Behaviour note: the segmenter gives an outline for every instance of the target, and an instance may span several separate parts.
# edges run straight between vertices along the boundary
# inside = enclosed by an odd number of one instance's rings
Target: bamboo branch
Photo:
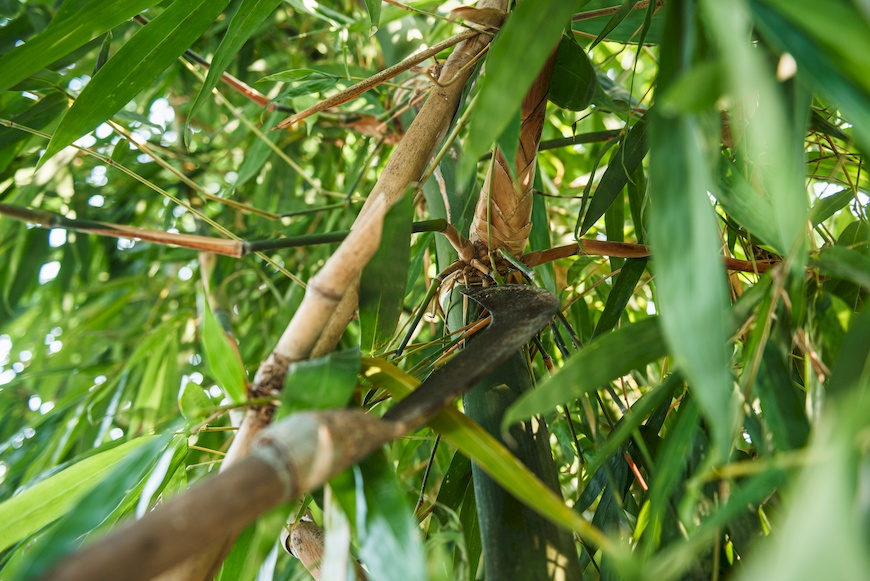
[[[281,121],[274,129],[281,129],[288,128],[312,115],[330,108],[338,106],[356,98],[369,90],[390,79],[402,73],[433,56],[459,43],[478,36],[480,31],[469,29],[408,58],[401,62],[386,69],[348,88],[333,96],[323,100],[303,111],[290,116]]]
[[[70,556],[45,577],[54,581],[88,581],[96,579],[123,579],[127,581],[147,581],[204,548],[224,545],[257,516],[280,504],[321,486],[328,480],[400,434],[396,424],[369,415],[360,410],[332,410],[296,414],[274,425],[260,436],[254,452],[217,476],[204,480],[192,490],[173,499],[137,521],[133,521]]]
[[[649,247],[642,244],[584,239],[579,242],[554,248],[528,253],[522,256],[522,262],[531,267],[575,255],[606,256],[628,258],[642,258],[651,257],[652,253]],[[778,264],[779,260],[742,260],[723,256],[723,260],[727,269],[736,271],[761,274]]]
[[[0,203],[0,214],[18,220],[45,228],[57,228],[109,237],[146,241],[159,244],[179,247],[237,258],[265,251],[340,242],[349,235],[351,231],[342,231],[258,241],[229,240],[199,235],[181,234],[88,220],[70,219],[54,212],[26,208]],[[443,231],[447,226],[447,222],[443,219],[422,221],[412,223],[412,232],[416,233],[434,231]]]
[[[301,304],[271,353],[260,365],[250,389],[252,397],[262,394],[275,394],[282,390],[290,363],[333,349],[356,307],[355,292],[362,269],[376,251],[380,243],[383,220],[387,210],[419,181],[456,112],[464,86],[472,73],[472,68],[464,68],[492,41],[488,34],[476,34],[467,38],[458,45],[442,68],[440,79],[456,79],[449,86],[435,87],[401,141],[397,146],[358,216],[347,238],[319,272],[310,280]],[[222,465],[222,470],[228,470],[249,452],[253,439],[271,420],[273,407],[267,406],[249,409]],[[196,558],[197,564],[190,559],[164,579],[206,579],[219,565],[229,550],[236,533],[228,530],[221,541],[205,554]],[[482,0],[481,7],[506,8],[506,0]]]

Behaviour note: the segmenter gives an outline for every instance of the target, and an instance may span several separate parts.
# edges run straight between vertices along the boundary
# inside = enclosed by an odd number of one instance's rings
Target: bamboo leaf
[[[30,487],[0,504],[0,551],[23,539],[65,514],[131,454],[141,446],[156,441],[156,437],[146,436],[129,441],[84,459]]]
[[[584,218],[578,235],[583,236],[605,213],[629,181],[629,175],[633,174],[641,164],[649,149],[649,144],[646,138],[647,127],[646,116],[637,122],[626,135],[624,140],[613,154],[606,170],[600,181]]]
[[[364,0],[372,28],[371,33],[374,33],[380,25],[381,8],[382,0]]]
[[[782,245],[775,224],[769,217],[775,212],[770,199],[752,187],[742,175],[729,163],[723,159],[720,168],[719,188],[715,192],[715,196],[729,216],[762,242],[772,247],[777,253],[784,255],[788,253],[789,248]]]
[[[360,543],[360,558],[367,566],[373,578],[389,581],[402,581],[426,578],[424,553],[419,530],[405,495],[398,487],[394,472],[382,454],[374,454],[353,468],[357,492],[356,499],[357,526]]]
[[[487,57],[487,70],[482,80],[476,106],[470,121],[469,135],[459,170],[459,179],[464,182],[471,175],[477,160],[485,153],[507,127],[511,119],[518,115],[523,100],[529,88],[558,42],[562,31],[571,14],[586,4],[589,0],[575,0],[571,2],[550,2],[543,0],[527,0],[517,5],[492,44]]]
[[[360,367],[360,354],[357,348],[335,352],[316,359],[294,362],[289,369],[280,407],[276,412],[276,420],[293,412],[311,409],[328,409],[344,407],[349,403],[357,384],[357,377]]]
[[[147,25],[138,31],[100,70],[82,91],[62,120],[40,161],[42,165],[56,153],[112,116],[146,87],[184,52],[217,17],[230,0],[177,0]],[[103,16],[92,16],[99,20]]]
[[[234,340],[226,334],[214,316],[206,298],[203,296],[203,319],[201,337],[202,344],[210,371],[218,385],[223,389],[225,394],[235,403],[243,403],[247,398],[247,381],[244,366]]]
[[[596,543],[600,541],[615,555],[616,548],[596,529],[564,504],[560,496],[551,490],[497,440],[469,418],[455,409],[447,408],[428,424],[445,439],[474,461],[505,489],[538,513]],[[388,391],[396,398],[407,396],[419,382],[384,359],[364,359],[365,375],[372,382]],[[628,556],[622,555],[627,563]]]
[[[410,242],[413,212],[412,196],[406,195],[389,210],[385,218],[382,239],[378,250],[363,270],[360,283],[359,297],[360,307],[361,347],[364,352],[371,354],[384,347],[392,338],[401,314],[404,298],[404,284],[395,284],[396,280],[406,281],[410,263]]]
[[[23,80],[88,42],[158,2],[154,0],[133,0],[122,2],[111,0],[93,0],[38,35],[17,46],[0,58],[0,68],[4,73],[0,82],[0,91],[7,90]]]
[[[558,106],[573,111],[581,111],[590,106],[598,84],[595,69],[591,62],[587,53],[573,38],[563,36],[559,44],[548,96],[549,100]]]
[[[613,29],[602,35],[605,40],[616,42],[639,42],[638,32],[644,25],[648,13],[652,10],[657,17],[652,16],[649,30],[644,38],[644,43],[655,44],[661,42],[664,18],[660,16],[656,6],[652,4],[645,9],[631,10]],[[612,10],[618,7],[622,8],[626,2],[618,0],[593,0],[586,5],[578,16],[584,16],[571,24],[573,29],[591,38],[599,35],[602,31],[614,17],[612,12],[602,12],[607,9]],[[588,13],[591,17],[586,17]]]
[[[280,4],[280,0],[242,0],[237,9],[231,18],[229,26],[209,66],[208,74],[193,103],[188,114],[188,118],[192,118],[212,92],[220,81],[221,77],[244,44],[252,35],[275,8]]]
[[[798,75],[815,91],[833,101],[851,121],[851,132],[864,152],[870,152],[870,91],[858,81],[857,76],[867,77],[862,73],[858,73],[846,66],[844,62],[831,55],[821,45],[821,41],[785,18],[781,13],[764,3],[756,0],[751,5],[756,24],[762,33],[793,56],[798,66]],[[860,20],[860,16],[855,16],[855,20]]]
[[[601,42],[611,32],[630,14],[637,3],[638,0],[624,0],[617,11],[612,15],[610,19],[589,47],[591,49]]]
[[[870,309],[866,309],[854,318],[838,354],[829,384],[829,391],[833,394],[845,394],[854,385],[870,385]]]
[[[656,305],[661,316],[662,333],[678,368],[686,379],[713,431],[715,447],[722,458],[729,452],[736,423],[737,410],[728,350],[727,301],[726,279],[720,252],[720,239],[713,209],[707,194],[711,186],[710,160],[715,153],[714,139],[718,142],[718,115],[709,112],[706,116],[686,115],[669,119],[656,114],[651,121],[650,189],[652,193],[650,217],[650,243],[657,250],[653,268],[658,293]],[[683,54],[693,46],[690,42],[681,46],[691,21],[691,12],[669,6],[659,82],[660,89],[665,89],[692,56]]]
[[[820,254],[818,259],[812,261],[813,265],[819,267],[822,271],[834,276],[844,278],[864,287],[870,290],[870,256],[853,249],[838,245],[834,245],[823,250]]]
[[[809,434],[809,425],[803,403],[799,397],[783,357],[774,344],[768,343],[765,347],[762,361],[755,387],[758,395],[765,420],[777,450],[784,451],[802,448],[806,444]]]
[[[609,294],[603,311],[593,333],[593,338],[614,328],[617,324],[631,297],[635,293],[635,288],[647,265],[647,259],[628,259],[622,267]]]
[[[811,209],[810,214],[810,219],[814,227],[817,226],[832,216],[838,211],[846,207],[851,201],[855,199],[855,192],[850,189],[845,189],[820,199],[816,203]]]
[[[133,449],[127,449],[122,461],[118,462],[98,485],[75,504],[73,508],[28,556],[28,563],[22,576],[26,579],[34,579],[41,578],[53,568],[55,564],[78,548],[84,535],[89,533],[110,516],[115,507],[133,499],[129,498],[136,485],[148,478],[148,474],[172,440],[173,435],[170,431],[160,436],[140,439],[145,441]],[[173,457],[170,451],[168,459]]]
[[[659,328],[658,318],[652,317],[623,327],[611,333],[602,336],[588,344],[570,358],[560,370],[540,383],[536,389],[521,396],[515,404],[508,409],[503,421],[503,427],[552,409],[557,405],[576,399],[586,392],[597,389],[610,381],[665,355],[665,348]]]

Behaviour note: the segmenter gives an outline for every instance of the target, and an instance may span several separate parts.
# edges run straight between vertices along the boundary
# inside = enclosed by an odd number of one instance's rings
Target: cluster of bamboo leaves
[[[469,462],[477,462],[517,497],[576,534],[579,562],[589,578],[862,578],[868,567],[867,442],[870,370],[870,237],[868,183],[862,155],[870,149],[870,14],[865,2],[789,0],[521,1],[500,30],[454,124],[456,134],[432,177],[388,213],[381,249],[362,275],[359,314],[332,355],[292,366],[286,389],[278,414],[351,405],[379,414],[426,376],[460,340],[426,292],[455,253],[440,233],[411,233],[413,220],[444,218],[466,232],[476,203],[476,177],[494,143],[515,156],[520,102],[545,59],[559,45],[538,170],[529,250],[543,250],[585,238],[650,244],[652,260],[575,256],[538,266],[532,279],[561,298],[565,318],[542,333],[529,357],[539,385],[510,410],[504,426],[537,415],[548,423],[565,503],[559,502],[499,444],[456,410],[342,475],[322,491],[259,519],[237,541],[220,574],[226,579],[306,579],[307,571],[276,544],[281,527],[308,508],[327,529],[327,551],[354,552],[376,579],[478,579],[481,546]],[[0,204],[50,211],[69,219],[243,240],[312,236],[308,245],[230,258],[184,248],[31,225],[0,215],[0,569],[4,578],[36,578],[66,554],[216,473],[246,398],[245,385],[296,312],[308,281],[335,248],[312,235],[347,230],[414,113],[414,97],[431,89],[431,79],[414,70],[287,131],[267,131],[286,117],[456,32],[447,2],[428,0],[407,4],[257,0],[0,2]],[[776,258],[779,265],[764,274],[726,272],[725,255],[751,261]],[[224,71],[252,87],[258,102],[222,78]],[[420,309],[429,310],[416,330],[409,325]]]

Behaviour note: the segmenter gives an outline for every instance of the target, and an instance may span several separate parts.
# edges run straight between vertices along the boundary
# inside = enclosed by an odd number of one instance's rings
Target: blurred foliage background
[[[522,2],[570,27],[560,46],[538,163],[530,251],[584,240],[651,244],[652,260],[575,255],[536,267],[538,281],[561,298],[565,319],[542,333],[529,358],[540,387],[511,409],[512,421],[538,414],[547,422],[565,503],[626,551],[617,557],[576,536],[579,565],[587,578],[866,578],[870,529],[867,386],[870,379],[870,237],[868,183],[863,154],[870,145],[870,9],[860,0],[578,1],[568,9],[543,0]],[[457,32],[453,2],[252,1],[138,2],[120,9],[107,0],[0,0],[0,293],[0,566],[6,579],[38,574],[36,565],[177,494],[217,469],[232,433],[244,385],[270,351],[303,298],[304,286],[336,246],[310,237],[347,229],[428,91],[433,59],[289,130],[270,131],[279,121]],[[428,429],[401,440],[333,485],[336,494],[305,499],[320,524],[326,507],[337,527],[351,526],[353,548],[375,578],[485,579],[469,459]],[[423,299],[451,252],[440,233],[415,233],[393,267],[375,283],[401,297],[401,319],[388,333],[350,324],[335,355],[309,368],[290,370],[321,389],[285,395],[287,410],[352,404],[380,413],[389,405],[381,386],[360,374],[360,353],[384,357],[421,380],[457,336],[445,336],[445,314]],[[476,199],[475,162],[493,146],[516,138],[515,112],[528,87],[518,61],[536,44],[547,54],[560,38],[539,34],[534,19],[509,17],[454,123],[459,137],[413,203],[414,221],[445,217],[466,233]],[[168,245],[16,221],[15,207],[53,212],[79,228],[87,221],[246,241],[307,236],[297,246],[234,258]],[[301,510],[296,504],[263,518],[243,535],[223,569],[226,579],[304,579],[310,574],[276,542],[285,519]],[[776,266],[762,272],[726,272],[721,256]],[[417,309],[428,309],[408,348],[396,358],[396,349]],[[210,61],[212,66],[213,93],[202,89]],[[60,42],[64,29],[77,41]]]

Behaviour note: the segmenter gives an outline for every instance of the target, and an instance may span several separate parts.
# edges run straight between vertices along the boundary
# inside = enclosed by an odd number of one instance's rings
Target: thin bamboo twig
[[[340,242],[348,236],[351,231],[343,231],[259,241],[227,240],[206,236],[174,233],[102,222],[67,218],[59,214],[45,210],[38,210],[0,203],[0,215],[5,216],[45,228],[58,228],[116,238],[141,240],[158,244],[175,246],[237,258],[263,251]],[[435,231],[442,231],[448,226],[445,219],[414,222],[411,231],[415,233]]]
[[[632,243],[584,239],[580,242],[540,251],[531,252],[522,256],[522,262],[528,266],[535,266],[563,258],[576,255],[605,256],[628,258],[644,258],[653,256],[649,246]],[[723,256],[723,260],[727,269],[742,272],[763,274],[780,262],[776,260],[766,261],[754,261],[737,259]]]
[[[273,102],[267,97],[242,81],[229,73],[225,72],[221,75],[221,81],[232,89],[246,98],[270,111],[295,112],[292,108],[281,105]],[[212,66],[207,60],[191,49],[187,49],[183,54],[187,58],[208,70]],[[150,19],[140,14],[134,17],[134,21],[144,26],[150,23]]]
[[[469,29],[408,58],[401,62],[386,69],[303,111],[290,116],[281,121],[274,129],[282,129],[287,128],[316,113],[342,104],[356,98],[371,89],[435,55],[461,42],[478,36],[481,32],[473,29]]]
[[[109,166],[117,169],[130,177],[163,196],[205,222],[229,238],[239,241],[239,237],[210,218],[145,178],[109,157],[87,148],[73,144],[69,145],[87,155],[94,157]],[[292,281],[305,288],[305,283],[293,274],[261,252],[257,252],[256,255]],[[51,136],[40,131],[0,118],[0,125],[19,130],[50,140]]]
[[[583,12],[572,15],[572,22],[582,21],[604,16],[616,14],[621,8],[621,6],[612,6],[614,7],[605,8]],[[646,9],[650,3],[648,0],[643,0],[636,3],[632,9],[633,10],[637,10]],[[661,6],[664,4],[662,0],[657,0],[656,5]]]

